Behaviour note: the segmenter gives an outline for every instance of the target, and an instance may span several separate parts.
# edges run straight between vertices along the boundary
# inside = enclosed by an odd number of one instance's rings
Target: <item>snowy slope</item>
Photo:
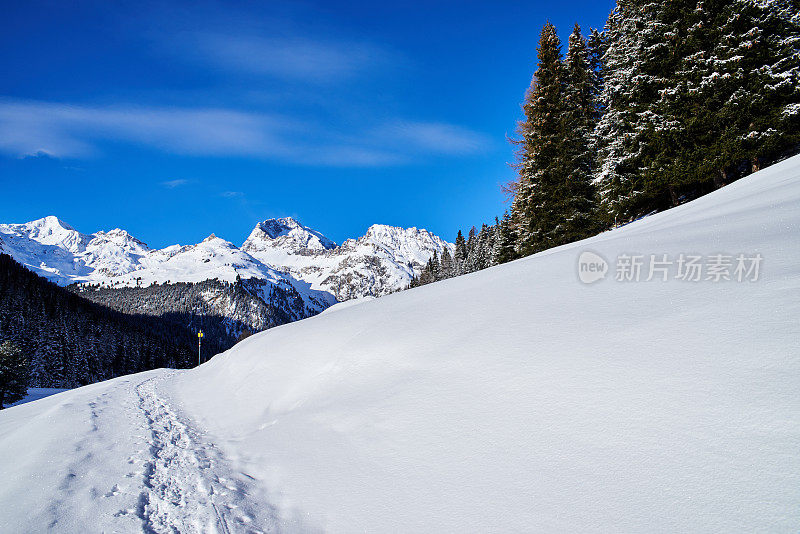
[[[5,482],[0,486],[0,532],[17,533],[39,532],[78,533],[126,532],[135,533],[211,533],[267,531],[276,520],[263,492],[249,478],[230,468],[218,449],[208,438],[189,426],[179,407],[160,387],[170,376],[170,372],[161,370],[126,376],[87,386],[0,411],[0,449],[15,454],[0,459],[0,474]]]
[[[800,322],[800,160],[799,156],[762,171],[696,201],[596,237],[487,270],[351,306],[254,335],[195,370],[144,373],[81,388],[0,412],[0,531],[82,531],[287,532],[797,532],[800,528]],[[719,254],[763,255],[758,281],[615,281],[615,263],[622,254]],[[577,258],[587,249],[609,260],[612,269],[607,278],[587,286],[577,279]]]
[[[492,269],[379,299],[253,336],[196,371],[178,376],[175,387],[189,410],[217,439],[227,454],[268,489],[283,518],[304,517],[309,526],[334,532],[605,531],[796,532],[800,527],[800,322],[800,158],[793,158],[696,201],[601,236]],[[762,253],[765,263],[758,282],[617,282],[611,279],[584,286],[575,275],[579,252],[590,249],[613,261],[619,254]]]

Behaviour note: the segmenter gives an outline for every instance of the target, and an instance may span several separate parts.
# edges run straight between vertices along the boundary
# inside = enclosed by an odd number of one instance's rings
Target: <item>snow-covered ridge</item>
[[[241,248],[213,234],[196,245],[175,245],[155,250],[120,228],[84,235],[53,215],[23,224],[0,224],[0,247],[20,262],[57,283],[98,283],[112,287],[146,285],[152,283],[197,282],[210,279],[232,282],[239,278],[251,278],[292,285],[302,294],[326,292],[340,300],[385,294],[406,286],[435,252],[439,254],[452,245],[425,230],[377,225],[370,227],[364,237],[348,240],[340,247],[321,233],[302,225],[292,218],[268,219],[257,224]]]
[[[243,250],[251,249],[256,250],[266,248],[279,248],[291,253],[297,253],[304,250],[319,251],[335,248],[336,244],[319,232],[302,225],[289,216],[285,218],[269,219],[257,224],[243,245]]]
[[[330,292],[340,301],[367,296],[381,296],[406,287],[414,276],[419,274],[426,262],[436,253],[441,256],[445,249],[454,250],[454,246],[427,230],[414,228],[403,228],[377,224],[370,227],[364,236],[354,239],[349,239],[337,247],[329,239],[326,246],[305,246],[300,243],[308,241],[316,243],[310,236],[320,235],[302,226],[293,226],[294,221],[289,218],[289,231],[276,232],[278,238],[264,237],[265,228],[274,228],[272,220],[259,223],[241,248],[264,263],[304,281],[309,282],[313,288]],[[283,240],[294,235],[299,237]]]

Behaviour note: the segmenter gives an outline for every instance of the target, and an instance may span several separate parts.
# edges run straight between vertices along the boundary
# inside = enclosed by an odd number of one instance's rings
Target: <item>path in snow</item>
[[[254,525],[260,509],[269,508],[262,505],[257,507],[248,501],[247,482],[234,477],[217,448],[208,439],[181,420],[157,391],[158,382],[163,381],[168,375],[146,379],[135,388],[138,404],[151,433],[149,457],[144,458],[143,487],[137,510],[125,510],[121,513],[137,513],[142,520],[146,532],[242,532],[264,532]],[[143,458],[131,458],[133,463]]]
[[[15,462],[0,462],[0,479],[5,481],[0,490],[0,503],[15,503],[0,515],[0,532],[87,532],[204,533],[256,533],[276,531],[275,515],[253,478],[233,467],[205,433],[194,427],[159,387],[179,372],[161,370],[137,374],[82,388],[3,411],[4,419],[0,423],[0,451],[5,458],[15,458]]]

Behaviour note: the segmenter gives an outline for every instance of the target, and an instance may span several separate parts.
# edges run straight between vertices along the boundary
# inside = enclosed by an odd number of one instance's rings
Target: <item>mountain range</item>
[[[291,217],[264,220],[257,224],[241,247],[213,235],[194,245],[174,245],[161,249],[151,249],[148,245],[120,228],[85,235],[53,215],[23,224],[0,224],[0,250],[35,272],[60,285],[94,285],[104,288],[142,287],[157,284],[193,283],[209,280],[232,283],[241,280],[257,281],[260,288],[280,287],[300,295],[310,316],[336,302],[368,296],[380,296],[406,287],[414,276],[418,276],[428,259],[435,253],[441,255],[447,248],[452,254],[454,245],[423,229],[372,225],[365,235],[338,245],[319,232],[304,226]]]

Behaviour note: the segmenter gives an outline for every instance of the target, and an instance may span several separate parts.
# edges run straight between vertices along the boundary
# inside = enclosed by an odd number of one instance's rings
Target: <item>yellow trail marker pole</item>
[[[198,338],[198,367],[201,363],[201,342],[204,335],[201,329],[197,334]]]

